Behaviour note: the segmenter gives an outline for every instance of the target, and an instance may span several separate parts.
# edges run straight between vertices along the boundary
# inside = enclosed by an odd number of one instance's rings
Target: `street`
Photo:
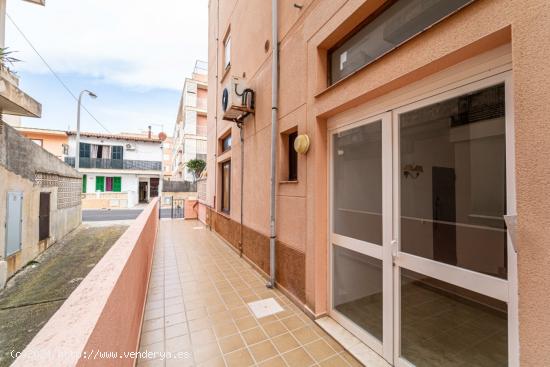
[[[118,209],[114,210],[98,209],[83,209],[82,212],[82,222],[105,221],[130,220],[135,219],[142,211],[142,209]],[[172,216],[172,212],[171,208],[161,208],[161,218],[169,218]],[[181,208],[179,210],[174,208],[173,214],[175,218],[183,218],[183,212]]]

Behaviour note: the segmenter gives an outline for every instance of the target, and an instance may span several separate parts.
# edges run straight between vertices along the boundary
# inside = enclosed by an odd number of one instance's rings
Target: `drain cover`
[[[273,297],[265,299],[248,303],[249,307],[254,314],[256,318],[261,318],[269,316],[277,313],[283,311],[283,309]]]

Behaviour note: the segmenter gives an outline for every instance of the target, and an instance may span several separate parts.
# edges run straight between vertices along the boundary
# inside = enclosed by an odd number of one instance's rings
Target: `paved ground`
[[[138,362],[138,367],[163,366],[289,366],[293,367],[320,366],[361,366],[358,362],[279,291],[267,289],[263,278],[221,240],[197,221],[175,221],[160,221],[160,232],[155,249],[152,271],[141,337],[140,352],[172,352],[173,359],[143,359]],[[284,310],[270,316],[256,317],[246,303],[273,297]]]
[[[102,209],[87,209],[82,211],[82,219],[84,222],[107,221],[132,220],[136,218],[141,213],[143,209],[116,209],[112,210]],[[172,214],[172,210],[169,208],[162,208],[161,211],[161,218],[170,218]],[[173,212],[175,217],[183,218],[183,210],[181,209],[174,208]]]
[[[7,286],[0,295],[0,367],[9,366],[12,362],[10,355],[11,350],[22,351],[36,334],[55,312],[112,245],[126,230],[127,226],[94,226],[82,225],[62,240],[52,246],[22,271],[10,280]]]

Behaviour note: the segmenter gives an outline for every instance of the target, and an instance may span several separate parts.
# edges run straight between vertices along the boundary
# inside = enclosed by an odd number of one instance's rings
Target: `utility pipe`
[[[241,160],[240,165],[241,163],[240,178],[240,187],[241,185],[240,192],[240,234],[239,249],[240,257],[244,256],[243,255],[243,213],[244,191],[244,130],[243,123],[239,123],[238,125],[240,132],[240,147],[241,155],[240,153]]]
[[[272,106],[271,117],[272,121],[271,144],[271,179],[270,208],[270,277],[267,288],[275,288],[275,274],[276,258],[275,254],[276,240],[276,164],[278,129],[278,76],[278,68],[279,64],[278,57],[278,0],[272,0]]]

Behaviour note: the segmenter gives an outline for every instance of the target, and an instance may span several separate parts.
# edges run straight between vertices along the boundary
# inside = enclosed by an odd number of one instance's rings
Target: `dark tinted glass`
[[[297,174],[298,154],[294,148],[294,144],[298,134],[299,133],[295,132],[288,135],[288,167],[289,171],[288,180],[291,181],[296,181],[298,177],[297,178]]]
[[[80,158],[90,158],[90,144],[86,143],[80,143],[80,154],[79,152]]]
[[[388,6],[364,25],[352,36],[339,46],[329,52],[330,74],[330,80],[331,84],[349,75],[360,68],[370,63],[401,44],[474,0],[398,0],[388,2]]]

